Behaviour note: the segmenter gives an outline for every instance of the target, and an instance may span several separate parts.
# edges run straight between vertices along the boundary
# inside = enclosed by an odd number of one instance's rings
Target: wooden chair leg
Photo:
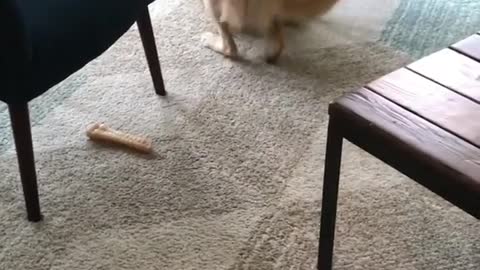
[[[35,165],[32,140],[28,104],[22,104],[20,105],[9,105],[9,110],[16,148],[19,167],[25,202],[27,210],[27,216],[29,221],[36,222],[42,219],[40,208]]]
[[[338,190],[339,184],[341,160],[342,152],[343,138],[339,132],[333,119],[331,118],[329,123],[327,139],[327,145],[325,163],[323,191],[320,236],[317,270],[331,270],[333,263],[333,253],[337,204]]]
[[[138,19],[137,20],[137,24],[140,34],[145,53],[147,60],[150,72],[152,77],[155,90],[158,95],[165,96],[166,94],[160,63],[158,58],[158,54],[154,35],[151,22],[148,6],[146,6],[142,11]]]

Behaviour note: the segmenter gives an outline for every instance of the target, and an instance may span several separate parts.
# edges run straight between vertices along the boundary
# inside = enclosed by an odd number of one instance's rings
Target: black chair
[[[156,93],[162,96],[166,94],[149,13],[148,6],[153,0],[0,0],[0,100],[8,104],[27,212],[28,220],[36,222],[42,219],[38,195],[36,172],[34,159],[28,103],[74,73],[99,56],[111,46],[136,22],[139,30]]]

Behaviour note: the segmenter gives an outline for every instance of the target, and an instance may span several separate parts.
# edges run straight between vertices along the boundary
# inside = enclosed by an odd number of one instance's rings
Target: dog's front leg
[[[228,30],[228,26],[226,24],[220,23],[219,27],[219,31],[220,35],[215,34],[210,32],[203,33],[202,38],[204,46],[227,57],[232,58],[236,58],[238,55],[238,50],[232,36]]]
[[[224,45],[224,54],[225,54],[230,57],[235,58],[238,56],[238,49],[235,42],[232,34],[227,23],[223,22],[220,23],[220,24],[222,40]]]
[[[205,32],[202,36],[203,43],[206,47],[211,49],[216,52],[220,53],[227,57],[236,58],[238,54],[238,50],[230,30],[227,22],[222,18],[223,8],[213,7],[211,0],[204,0],[204,3],[207,10],[212,16],[217,27],[219,35],[209,32]]]

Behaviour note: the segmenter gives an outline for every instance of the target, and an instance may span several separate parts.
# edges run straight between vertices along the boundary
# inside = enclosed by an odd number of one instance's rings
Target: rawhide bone
[[[111,128],[104,124],[96,123],[87,128],[87,136],[93,140],[99,140],[119,144],[132,148],[139,151],[148,153],[152,151],[152,141],[147,138],[126,133]]]

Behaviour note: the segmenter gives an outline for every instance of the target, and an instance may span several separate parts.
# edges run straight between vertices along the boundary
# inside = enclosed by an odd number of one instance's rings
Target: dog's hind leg
[[[274,21],[267,37],[266,58],[267,63],[271,63],[272,64],[276,62],[280,56],[284,49],[285,45],[284,37],[282,27],[283,27],[281,22],[277,20],[274,20]]]

